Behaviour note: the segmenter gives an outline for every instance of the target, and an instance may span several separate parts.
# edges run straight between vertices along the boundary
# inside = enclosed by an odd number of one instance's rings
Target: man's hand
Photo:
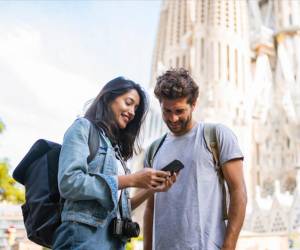
[[[168,176],[163,183],[160,183],[162,184],[153,189],[156,192],[164,192],[168,191],[175,182],[176,182],[177,176],[176,172],[174,172],[172,176]]]

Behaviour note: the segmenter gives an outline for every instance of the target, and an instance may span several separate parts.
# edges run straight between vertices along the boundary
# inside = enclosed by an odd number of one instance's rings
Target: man
[[[205,142],[203,132],[204,124],[196,122],[192,116],[199,92],[198,87],[187,71],[183,69],[170,70],[158,78],[154,92],[160,103],[163,119],[170,130],[154,158],[152,167],[159,169],[175,159],[180,160],[185,166],[180,172],[177,178],[177,182],[166,193],[157,193],[147,201],[144,217],[144,250],[214,250],[218,249],[227,250],[234,250],[244,219],[247,199],[243,173],[243,157],[235,136],[231,130],[220,124],[216,125],[216,131],[219,153],[219,158],[223,175],[228,187],[230,198],[227,223],[223,218],[222,196],[222,188],[214,164],[214,159]],[[145,162],[145,167],[149,167]]]

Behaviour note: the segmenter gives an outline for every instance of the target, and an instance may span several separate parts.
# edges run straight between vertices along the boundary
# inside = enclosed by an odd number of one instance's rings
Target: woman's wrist
[[[118,176],[118,180],[119,186],[118,184],[118,189],[128,188],[129,187],[135,187],[136,184],[134,176],[136,174],[130,174],[128,175],[120,175]]]
[[[127,175],[128,179],[129,187],[136,187],[135,175],[137,174],[134,173],[132,174]]]

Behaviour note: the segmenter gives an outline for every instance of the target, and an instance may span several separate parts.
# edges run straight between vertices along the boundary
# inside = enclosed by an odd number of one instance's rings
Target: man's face
[[[166,124],[172,133],[177,136],[182,135],[189,131],[191,129],[192,125],[192,113],[195,107],[195,104],[190,105],[192,104],[187,103],[187,97],[183,97],[185,98],[180,98],[172,100],[163,98],[160,103],[161,105],[163,119]]]

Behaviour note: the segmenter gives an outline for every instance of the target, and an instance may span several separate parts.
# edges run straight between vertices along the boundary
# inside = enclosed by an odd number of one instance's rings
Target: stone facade
[[[300,18],[300,1],[287,0],[283,1],[259,0],[244,1],[236,0],[165,0],[162,4],[155,50],[153,55],[152,76],[149,87],[152,93],[156,77],[170,67],[176,68],[181,67],[188,69],[199,84],[200,92],[196,114],[196,119],[203,121],[221,122],[232,128],[237,135],[245,156],[245,175],[248,189],[249,203],[244,229],[255,233],[279,233],[287,235],[300,230],[300,213],[299,196],[300,188],[296,178],[300,165]],[[144,130],[145,147],[166,130],[161,118],[159,104],[152,95],[149,115]]]

